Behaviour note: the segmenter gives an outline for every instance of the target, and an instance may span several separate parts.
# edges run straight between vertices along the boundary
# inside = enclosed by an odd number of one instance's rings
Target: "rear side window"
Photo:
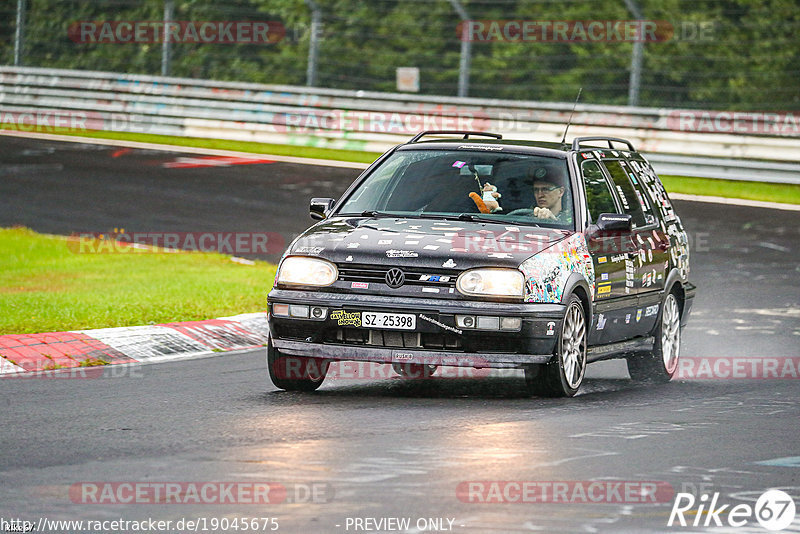
[[[625,170],[618,161],[606,161],[604,164],[609,172],[615,185],[624,213],[632,215],[632,228],[640,228],[647,225],[640,198],[633,186]]]
[[[593,161],[588,161],[583,163],[582,168],[582,173],[585,186],[588,212],[589,211],[591,222],[596,222],[598,217],[602,213],[616,213],[617,211],[608,183],[598,163]]]
[[[637,196],[645,217],[645,225],[649,226],[656,223],[656,207],[645,183],[641,179],[639,162],[632,161],[626,162],[621,160],[619,163],[627,173],[634,186]],[[640,177],[637,179],[637,174]]]
[[[638,184],[634,183],[644,194],[644,198],[648,200],[654,214],[660,212],[666,223],[676,219],[674,211],[663,185],[652,168],[646,161],[629,161],[628,166],[632,168],[634,172],[634,176],[638,176]]]

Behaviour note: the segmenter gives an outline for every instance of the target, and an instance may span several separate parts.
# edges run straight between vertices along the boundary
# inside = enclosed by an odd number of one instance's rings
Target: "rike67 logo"
[[[692,493],[677,493],[668,521],[667,526],[694,527],[742,527],[755,520],[764,528],[771,531],[780,531],[790,526],[794,520],[796,511],[795,503],[792,497],[784,491],[774,489],[763,492],[758,498],[753,506],[745,503],[734,505],[720,503],[720,495],[717,491],[711,496],[703,493],[698,500]]]

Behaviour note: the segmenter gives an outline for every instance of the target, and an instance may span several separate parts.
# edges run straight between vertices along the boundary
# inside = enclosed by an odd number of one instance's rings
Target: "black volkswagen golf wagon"
[[[273,289],[268,296],[269,337],[266,362],[272,382],[280,389],[311,391],[321,386],[331,362],[349,360],[390,364],[403,376],[430,376],[440,366],[524,369],[525,381],[532,395],[574,396],[581,386],[588,362],[624,357],[633,380],[664,382],[671,379],[678,369],[682,326],[686,324],[696,289],[690,282],[688,237],[661,182],[646,159],[625,139],[581,136],[570,144],[504,140],[497,134],[481,132],[428,131],[388,151],[363,172],[339,199],[312,198],[309,213],[317,222],[292,242],[280,261]]]

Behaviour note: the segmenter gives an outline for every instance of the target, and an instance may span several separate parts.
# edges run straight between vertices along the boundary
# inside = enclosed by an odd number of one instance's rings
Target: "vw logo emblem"
[[[387,273],[385,277],[386,284],[391,288],[395,289],[400,287],[404,284],[405,280],[405,276],[402,270],[398,268],[391,268]]]

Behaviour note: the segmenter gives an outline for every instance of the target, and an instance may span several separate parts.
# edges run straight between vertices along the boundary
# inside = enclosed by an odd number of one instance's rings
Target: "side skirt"
[[[620,358],[627,356],[629,354],[640,351],[652,351],[655,342],[655,338],[650,336],[598,346],[592,347],[587,350],[587,361],[592,362],[609,359]]]

